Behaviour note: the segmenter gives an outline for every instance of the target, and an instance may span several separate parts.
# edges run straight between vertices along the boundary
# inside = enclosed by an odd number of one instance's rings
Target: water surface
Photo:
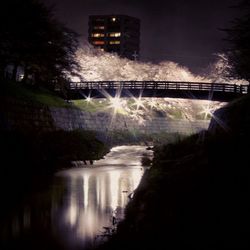
[[[47,249],[86,249],[90,246],[99,244],[102,240],[106,240],[105,234],[110,230],[115,230],[117,222],[123,218],[124,214],[124,208],[138,185],[144,172],[144,168],[141,165],[141,159],[144,153],[151,155],[152,152],[141,146],[120,146],[112,148],[111,152],[102,159],[89,166],[83,165],[56,173],[51,186],[44,192],[36,193],[16,210],[12,214],[1,228],[1,237],[8,247],[12,244],[8,242],[14,242],[25,246],[26,248],[43,249],[43,247]]]

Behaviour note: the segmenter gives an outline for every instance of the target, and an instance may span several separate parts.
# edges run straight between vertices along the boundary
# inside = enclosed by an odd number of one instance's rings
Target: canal
[[[28,249],[86,249],[96,246],[107,239],[110,232],[115,231],[117,223],[124,218],[124,209],[129,200],[133,196],[133,192],[139,184],[145,170],[141,165],[141,158],[146,155],[152,158],[152,151],[143,146],[119,146],[113,148],[104,158],[88,166],[79,164],[77,167],[57,172],[48,188],[42,192],[34,193],[19,206],[14,209],[6,219],[0,224],[1,249],[19,249],[23,248]]]

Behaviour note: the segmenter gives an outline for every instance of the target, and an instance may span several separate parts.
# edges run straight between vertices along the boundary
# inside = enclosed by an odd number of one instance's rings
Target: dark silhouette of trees
[[[230,47],[228,51],[228,57],[230,65],[231,65],[229,73],[231,77],[235,77],[239,79],[244,79],[250,82],[250,0],[244,0],[237,7],[243,13],[242,17],[235,19],[231,28],[225,30],[227,33],[227,39],[230,43]]]
[[[7,66],[12,66],[12,79],[16,80],[17,71],[18,67],[22,67],[24,73],[22,81],[27,82],[31,82],[34,84],[53,88],[54,84],[66,79],[71,74],[77,74],[79,66],[75,60],[75,53],[78,47],[77,34],[73,31],[69,29],[55,19],[51,10],[38,0],[9,0],[1,3],[0,14],[0,74],[3,76]]]

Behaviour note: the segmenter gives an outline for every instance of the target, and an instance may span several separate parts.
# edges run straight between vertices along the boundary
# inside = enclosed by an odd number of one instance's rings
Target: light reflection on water
[[[108,227],[112,226],[112,216],[114,212],[118,220],[123,217],[124,208],[128,201],[128,196],[138,185],[144,170],[138,166],[126,167],[100,167],[92,169],[76,169],[65,171],[59,175],[67,179],[67,192],[64,197],[62,205],[53,210],[52,216],[57,226],[59,236],[60,235],[71,245],[75,240],[82,244],[91,242],[96,239],[96,235],[100,234],[104,227]],[[65,235],[65,230],[69,233]]]
[[[105,158],[98,161],[86,168],[86,164],[82,167],[74,168],[58,172],[52,182],[45,190],[35,192],[17,207],[9,212],[0,222],[0,249],[31,249],[42,250],[46,249],[61,250],[85,250],[89,247],[100,243],[101,238],[96,235],[101,235],[105,228],[109,227],[114,228],[112,215],[114,215],[116,220],[122,219],[124,215],[124,209],[129,199],[128,196],[135,190],[139,183],[144,172],[144,168],[141,165],[141,159],[144,153],[152,154],[152,152],[141,146],[121,146],[113,148]]]
[[[144,153],[152,156],[152,151],[146,150],[146,147],[138,146],[121,146],[113,148],[109,154],[103,159],[95,162],[93,165],[69,169],[57,173],[51,185],[48,189],[41,192],[34,192],[31,197],[13,211],[0,225],[0,249],[10,249],[13,244],[18,250],[22,248],[27,249],[70,249],[74,250],[79,249],[83,250],[90,246],[98,244],[101,238],[96,236],[102,234],[104,227],[113,227],[113,215],[118,222],[124,215],[124,209],[129,199],[128,196],[135,190],[139,183],[144,172],[144,168],[141,165],[141,159]],[[21,241],[24,246],[20,245]]]
[[[122,146],[113,148],[111,152],[103,159],[95,162],[92,168],[75,168],[57,173],[57,177],[62,178],[66,181],[66,187],[67,191],[65,195],[61,206],[57,206],[53,211],[52,216],[56,226],[57,234],[62,237],[66,244],[72,245],[76,243],[82,245],[94,244],[98,242],[97,236],[102,234],[103,227],[112,227],[112,217],[114,214],[116,221],[122,219],[124,215],[124,209],[128,201],[128,196],[135,190],[139,183],[144,171],[140,164],[142,154],[146,152],[145,147],[139,146]],[[64,233],[66,229],[67,234]]]

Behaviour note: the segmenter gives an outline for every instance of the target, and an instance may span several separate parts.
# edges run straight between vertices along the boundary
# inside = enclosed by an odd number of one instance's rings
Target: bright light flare
[[[146,109],[144,104],[144,100],[142,98],[142,90],[141,90],[138,98],[134,97],[130,92],[130,95],[134,102],[132,105],[132,106],[136,106],[136,110],[144,109],[144,110]]]
[[[203,106],[202,107],[202,112],[201,110],[200,114],[204,114],[204,118],[205,120],[209,118],[209,117],[213,117],[213,108],[209,105],[211,104],[207,104]]]
[[[111,97],[108,99],[110,103],[109,107],[113,109],[114,110],[114,114],[119,113],[117,112],[122,113],[126,113],[127,101],[123,99],[118,96],[114,96],[116,97]]]
[[[110,101],[109,99],[111,107],[115,109],[113,110],[121,109],[122,107],[122,102],[120,98],[118,97],[113,97],[115,98],[110,98]]]
[[[89,103],[93,100],[92,99],[89,95],[86,99],[86,102]]]
[[[157,107],[157,103],[156,100],[152,99],[153,100],[149,100],[149,105],[151,109],[153,109]]]
[[[145,107],[143,103],[143,100],[141,99],[141,95],[139,98],[134,98],[134,102],[133,106],[136,106],[136,110],[139,110],[141,108],[145,109]]]

